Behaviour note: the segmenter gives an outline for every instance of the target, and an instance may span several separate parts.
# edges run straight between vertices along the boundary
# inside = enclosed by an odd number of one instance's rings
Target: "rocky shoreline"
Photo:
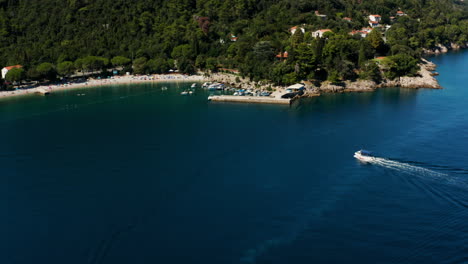
[[[326,81],[319,84],[314,84],[310,82],[304,82],[306,86],[306,93],[302,96],[316,96],[322,93],[364,92],[368,92],[373,91],[379,88],[391,87],[416,88],[442,89],[434,75],[433,71],[437,68],[435,64],[422,58],[419,71],[416,77],[402,77],[392,80],[384,80],[379,83],[373,81],[365,80],[350,81],[348,80],[337,84]],[[253,82],[246,78],[242,78],[238,75],[227,73],[214,73],[207,79],[213,82],[221,82],[240,89],[253,89],[273,91],[280,91],[286,89],[286,87],[274,85],[274,84],[263,82]]]
[[[450,43],[450,45],[437,44],[435,48],[429,49],[423,49],[423,53],[429,55],[434,55],[446,53],[450,51],[454,51],[467,48],[468,47],[468,43],[466,43],[461,45],[454,43]]]

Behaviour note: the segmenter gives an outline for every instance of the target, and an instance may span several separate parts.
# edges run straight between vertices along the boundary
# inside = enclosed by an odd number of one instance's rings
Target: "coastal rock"
[[[451,49],[454,50],[458,50],[462,47],[461,46],[455,43],[451,43],[450,46]]]
[[[421,67],[423,67],[427,70],[432,71],[436,70],[437,65],[434,63],[427,60],[423,58],[422,57],[422,62]]]
[[[441,44],[437,44],[436,46],[438,47],[441,53],[446,53],[448,52],[448,48],[445,46]]]
[[[376,83],[372,81],[366,80],[359,80],[355,81],[345,81],[345,86],[346,86],[345,90],[348,92],[363,92],[374,91],[376,88]]]
[[[320,87],[320,90],[324,92],[344,92],[345,88],[346,88],[344,84],[339,84],[341,85],[330,83],[332,82],[326,81],[322,83]]]
[[[423,88],[440,89],[442,88],[439,84],[437,80],[432,75],[431,71],[435,69],[435,64],[423,59],[423,63],[420,64],[420,70],[417,76],[413,77],[401,77],[394,80],[386,80],[377,86],[380,87],[393,87],[414,88]]]
[[[450,43],[449,45],[437,44],[436,47],[435,47],[431,49],[427,49],[423,48],[422,50],[424,54],[433,55],[442,54],[440,53],[445,53],[451,50],[458,50],[463,48],[463,49],[468,47],[468,43],[462,43],[461,45],[456,43]]]

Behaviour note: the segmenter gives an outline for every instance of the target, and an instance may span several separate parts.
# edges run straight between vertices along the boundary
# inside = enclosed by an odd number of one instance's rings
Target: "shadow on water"
[[[418,89],[392,88],[380,88],[373,92],[353,93],[344,93],[340,94],[332,93],[325,93],[318,97],[302,98],[294,102],[291,106],[291,110],[296,112],[300,115],[305,115],[312,114],[316,112],[323,112],[346,111],[347,107],[353,107],[354,109],[371,110],[375,106],[381,104],[398,106],[402,105],[412,105],[418,96]]]

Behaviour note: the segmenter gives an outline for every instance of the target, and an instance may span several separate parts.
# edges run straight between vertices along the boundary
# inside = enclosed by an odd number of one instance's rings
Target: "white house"
[[[8,66],[3,68],[1,72],[2,76],[2,79],[5,79],[6,76],[9,70],[10,71],[11,69],[18,68],[22,68],[22,66],[20,65],[14,65],[12,66]]]
[[[370,21],[379,22],[381,21],[381,16],[379,15],[369,15],[369,17]]]
[[[314,14],[318,17],[319,17],[323,20],[325,20],[327,17],[327,15],[321,14],[320,13],[318,10],[314,12],[316,13]]]
[[[332,32],[332,30],[328,29],[322,29],[312,32],[312,37],[316,38],[318,37],[322,38],[324,34],[324,33],[328,32]]]
[[[368,34],[368,32],[366,31],[358,30],[354,30],[349,33],[349,34],[353,36],[355,35],[359,35],[363,38],[366,38]]]
[[[295,26],[291,28],[290,28],[289,32],[290,31],[292,35],[294,35],[298,28],[302,31],[302,33],[305,33],[305,29],[302,27],[299,28],[300,27]]]
[[[369,25],[373,28],[379,27],[380,23],[379,25],[379,22],[373,21],[369,21]]]

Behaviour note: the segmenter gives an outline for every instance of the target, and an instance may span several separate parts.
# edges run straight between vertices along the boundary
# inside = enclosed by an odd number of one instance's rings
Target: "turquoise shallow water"
[[[383,89],[373,93],[331,94],[290,106],[229,104],[206,102],[207,92],[200,89],[192,96],[183,97],[178,94],[191,84],[164,84],[170,89],[161,92],[161,85],[116,86],[58,92],[46,97],[33,96],[0,100],[0,207],[1,216],[0,263],[323,263],[468,263],[468,87],[468,52],[461,52],[431,58],[437,65],[443,90]],[[381,159],[373,164],[360,164],[351,155],[360,148],[373,149]]]

